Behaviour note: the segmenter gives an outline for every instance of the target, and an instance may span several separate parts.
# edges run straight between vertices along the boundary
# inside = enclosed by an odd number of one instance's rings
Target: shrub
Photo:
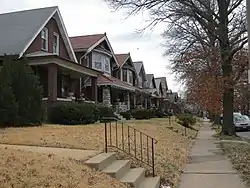
[[[8,75],[7,75],[0,71],[0,113],[0,126],[2,127],[13,126],[17,123],[18,111],[18,105],[15,99],[15,97],[13,93],[11,85],[9,83]]]
[[[132,117],[134,117],[136,119],[149,119],[154,117],[154,110],[146,109],[134,109],[136,110],[132,110],[131,113]]]
[[[48,114],[48,119],[51,123],[60,124],[70,125],[83,124],[88,124],[93,123],[99,118],[97,112],[98,111],[95,105],[90,103],[69,103],[61,104],[59,103],[54,105],[49,109]]]
[[[125,111],[127,112],[121,112],[120,115],[121,115],[125,118],[127,119],[125,120],[130,120],[131,118],[131,112],[129,111]]]
[[[156,110],[155,111],[155,116],[159,118],[161,118],[165,117],[165,113],[162,111],[158,109]]]
[[[102,104],[98,104],[100,105],[97,105],[97,109],[98,107],[100,117],[99,118],[100,120],[105,117],[115,117],[114,113],[113,108],[107,106]]]
[[[2,87],[9,87],[6,92],[8,92],[10,96],[8,98],[6,93],[1,93],[1,100],[9,101],[12,97],[16,104],[12,105],[17,106],[18,110],[17,111],[17,115],[15,109],[8,108],[9,112],[5,111],[5,113],[12,115],[11,119],[7,120],[8,116],[5,117],[5,121],[13,122],[15,118],[15,125],[24,125],[37,124],[41,124],[43,117],[42,92],[42,88],[40,85],[38,77],[35,75],[25,59],[17,60],[16,56],[4,56],[3,66],[1,69],[1,74],[4,75],[4,81],[8,80],[8,84]]]
[[[195,124],[197,120],[196,119],[193,115],[189,114],[180,114],[182,115],[178,115],[177,117],[179,121],[178,123],[185,127],[189,128],[193,128],[191,126]]]

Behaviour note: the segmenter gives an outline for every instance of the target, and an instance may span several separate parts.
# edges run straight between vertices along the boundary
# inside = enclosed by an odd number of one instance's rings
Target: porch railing
[[[105,152],[107,153],[109,148],[114,148],[119,150],[142,163],[145,164],[151,168],[153,176],[155,176],[155,145],[157,142],[157,140],[150,136],[131,126],[130,126],[124,122],[118,120],[118,119],[111,117],[106,117],[101,120],[103,120],[105,124],[105,128],[104,132],[105,136]]]

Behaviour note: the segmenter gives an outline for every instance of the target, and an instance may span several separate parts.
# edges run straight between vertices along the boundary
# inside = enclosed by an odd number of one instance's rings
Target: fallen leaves
[[[129,125],[155,138],[158,142],[155,149],[155,154],[156,174],[161,176],[163,183],[171,185],[171,187],[176,188],[180,178],[181,173],[186,163],[189,151],[194,138],[196,137],[197,131],[187,129],[187,136],[185,136],[185,128],[177,123],[174,117],[173,117],[169,125],[169,119],[164,118],[145,120],[132,120],[125,122]],[[5,129],[0,135],[0,143],[13,144],[35,145],[42,146],[72,148],[104,150],[104,124],[93,124],[91,125],[70,126],[48,125],[40,127],[18,128],[13,128]],[[118,126],[118,136],[121,137],[121,126]],[[115,141],[114,134],[112,134],[112,140]],[[92,179],[89,179],[89,184],[92,184]],[[196,124],[196,129],[198,129],[200,125]],[[59,168],[58,171],[66,171]],[[139,148],[139,142],[137,142]],[[50,156],[52,159],[54,156]],[[80,174],[76,175],[80,177]]]
[[[231,160],[235,169],[237,169],[240,174],[243,178],[248,184],[250,187],[250,146],[249,144],[235,143],[222,143],[222,147],[225,153]]]
[[[1,156],[0,157],[0,182],[1,188],[17,187],[34,188],[46,187],[63,188],[80,188],[84,187],[93,188],[105,188],[109,185],[108,187],[115,188],[126,188],[126,186],[121,184],[116,180],[112,178],[107,175],[97,172],[91,169],[80,162],[79,162],[65,158],[60,158],[55,155],[49,155],[41,154],[25,151],[16,150],[12,149],[0,149]]]

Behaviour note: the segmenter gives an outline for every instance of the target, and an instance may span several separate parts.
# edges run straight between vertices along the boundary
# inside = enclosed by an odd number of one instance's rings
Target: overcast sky
[[[59,6],[60,11],[67,29],[69,36],[76,36],[81,35],[102,33],[106,32],[108,37],[115,52],[116,53],[126,53],[130,51],[133,61],[143,61],[147,73],[152,73],[157,77],[166,75],[169,88],[177,92],[181,86],[175,82],[174,76],[170,74],[170,70],[166,68],[169,62],[168,58],[163,56],[164,48],[160,45],[163,41],[160,35],[164,28],[164,26],[159,26],[154,29],[153,33],[147,33],[142,36],[134,35],[135,30],[144,27],[146,18],[143,14],[125,19],[125,11],[112,12],[104,2],[103,0],[40,0],[42,1],[34,0],[0,0],[0,13],[28,9],[45,7],[50,6]]]

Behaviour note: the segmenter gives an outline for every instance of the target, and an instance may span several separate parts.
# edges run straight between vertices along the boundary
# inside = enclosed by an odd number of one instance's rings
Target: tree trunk
[[[224,83],[223,100],[223,121],[222,130],[221,134],[228,135],[235,135],[235,132],[233,122],[233,108],[234,90],[232,83],[233,85],[232,79],[233,81],[232,72],[233,74],[232,65],[232,58],[230,55],[231,48],[228,33],[229,33],[228,26],[229,23],[228,18],[228,12],[229,2],[224,0],[217,0],[219,9],[219,30],[218,32],[220,40],[220,49],[221,61],[223,76]]]

